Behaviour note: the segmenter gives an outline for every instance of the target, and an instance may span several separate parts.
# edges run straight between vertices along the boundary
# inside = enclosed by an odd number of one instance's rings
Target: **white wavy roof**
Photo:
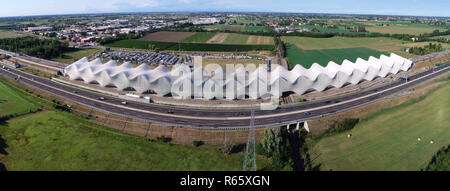
[[[197,68],[193,72],[186,65],[176,65],[172,71],[168,71],[165,66],[160,66],[152,70],[145,63],[134,68],[127,62],[117,66],[115,61],[110,61],[104,64],[98,59],[89,62],[85,57],[66,67],[64,72],[73,80],[80,79],[87,83],[97,82],[102,86],[115,86],[120,89],[132,88],[141,93],[148,91],[152,91],[161,95],[165,95],[171,92],[172,85],[177,84],[190,83],[196,92],[192,97],[214,98],[241,99],[247,95],[251,98],[259,98],[270,95],[266,93],[254,94],[250,93],[250,89],[254,87],[263,88],[261,85],[273,86],[278,85],[279,93],[291,91],[300,94],[313,90],[322,91],[330,86],[339,88],[348,83],[356,84],[364,80],[370,81],[377,77],[384,77],[390,73],[395,74],[401,71],[406,71],[413,65],[411,61],[395,54],[391,52],[390,56],[381,55],[379,59],[371,56],[368,60],[358,58],[355,63],[345,60],[339,65],[330,61],[325,68],[315,62],[309,69],[307,69],[298,64],[290,71],[282,67],[275,67],[270,74],[265,67],[261,66],[252,72],[247,71],[244,67],[238,67],[233,73],[228,73],[221,68],[216,69],[215,71],[210,73],[203,68]],[[203,95],[201,90],[206,83],[209,89],[212,85],[221,86],[224,90],[228,86],[234,85],[238,89],[245,88],[245,93],[241,93],[227,94],[225,91],[222,98],[219,94],[210,93]],[[224,76],[248,76],[247,78],[237,77],[234,79],[218,80],[213,77],[220,72]],[[198,74],[203,74],[203,80],[198,84],[194,84],[193,73]]]

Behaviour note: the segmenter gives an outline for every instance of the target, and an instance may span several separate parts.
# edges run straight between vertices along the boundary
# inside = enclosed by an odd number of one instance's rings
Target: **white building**
[[[272,72],[268,72],[266,68],[262,66],[251,72],[243,67],[238,67],[231,73],[224,72],[221,67],[217,68],[214,72],[209,72],[201,68],[194,68],[193,72],[185,64],[168,71],[165,66],[160,66],[152,70],[145,63],[133,69],[130,63],[124,63],[118,67],[113,60],[103,65],[99,59],[89,62],[87,58],[83,58],[65,68],[64,72],[73,80],[81,79],[86,83],[91,83],[95,82],[103,86],[114,86],[120,90],[132,88],[141,93],[149,91],[154,92],[162,96],[169,94],[189,99],[192,97],[210,99],[245,99],[246,95],[251,99],[266,98],[272,96],[278,96],[285,92],[294,92],[300,95],[313,90],[318,91],[322,91],[331,86],[336,88],[340,88],[347,84],[351,84],[355,85],[364,80],[370,81],[377,77],[385,77],[389,74],[396,74],[400,71],[408,71],[412,65],[412,61],[392,53],[389,57],[381,54],[380,58],[370,57],[367,61],[360,58],[357,59],[355,63],[345,60],[340,66],[331,60],[325,68],[315,63],[308,69],[307,69],[298,64],[290,71],[282,67],[273,66]],[[186,86],[192,87],[193,91],[187,95],[178,94],[171,90]],[[277,92],[264,92],[263,89],[278,89]],[[222,78],[225,75],[231,78],[222,79],[218,79],[216,75],[222,74]],[[237,90],[230,92],[225,91],[230,87]],[[199,78],[194,78],[195,75],[203,76]],[[204,91],[213,89],[215,91]]]
[[[220,20],[219,20],[215,18],[201,18],[197,19],[193,19],[192,22],[195,25],[208,24],[212,24],[219,23]]]

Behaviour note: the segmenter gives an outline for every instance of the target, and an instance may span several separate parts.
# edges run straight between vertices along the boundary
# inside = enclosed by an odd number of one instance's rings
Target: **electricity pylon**
[[[249,132],[248,137],[248,141],[246,146],[246,150],[245,157],[243,165],[243,171],[256,171],[256,150],[255,137],[254,118],[254,110],[251,110],[251,118]]]

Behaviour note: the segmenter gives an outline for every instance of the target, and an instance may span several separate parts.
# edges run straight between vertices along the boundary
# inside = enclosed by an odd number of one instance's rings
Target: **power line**
[[[254,110],[251,110],[251,118],[249,132],[248,137],[248,141],[246,146],[246,150],[245,157],[243,165],[243,171],[256,171],[256,150],[255,137],[254,118]]]

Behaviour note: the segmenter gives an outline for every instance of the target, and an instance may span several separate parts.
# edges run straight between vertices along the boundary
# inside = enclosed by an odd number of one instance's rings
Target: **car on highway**
[[[167,113],[172,114],[174,113],[174,111],[170,109],[167,111]]]
[[[128,102],[124,101],[120,103],[123,105],[126,105],[127,103]]]
[[[105,98],[103,97],[99,97],[98,100],[105,100]]]
[[[304,115],[311,115],[311,113],[309,112],[304,112]]]

